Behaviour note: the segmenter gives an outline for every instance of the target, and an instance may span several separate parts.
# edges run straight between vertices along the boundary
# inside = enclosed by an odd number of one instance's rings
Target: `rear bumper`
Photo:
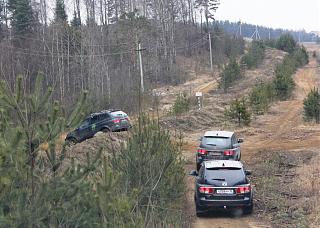
[[[197,155],[197,159],[196,159],[198,164],[200,164],[205,161],[216,160],[236,160],[234,156],[225,156],[223,155],[212,158],[211,157],[207,158],[209,157],[202,157]]]
[[[196,202],[199,208],[200,208],[203,210],[213,210],[217,209],[234,208],[242,208],[249,207],[252,205],[252,201],[251,198],[247,197],[243,198],[245,199],[233,200],[208,200],[203,197],[198,200],[196,200]]]

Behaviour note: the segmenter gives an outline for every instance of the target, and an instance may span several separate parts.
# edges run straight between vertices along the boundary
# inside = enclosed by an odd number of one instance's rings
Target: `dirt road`
[[[251,127],[247,128],[239,129],[240,134],[244,135],[246,140],[242,148],[242,157],[244,161],[249,161],[257,152],[267,150],[271,151],[276,150],[280,150],[311,149],[319,146],[320,138],[320,127],[306,124],[303,120],[303,100],[311,89],[316,86],[319,87],[319,76],[316,69],[317,63],[315,59],[311,59],[310,63],[304,68],[299,70],[294,76],[296,86],[292,100],[275,103],[271,108],[268,114],[261,116],[252,122]],[[222,215],[213,217],[201,218],[196,218],[194,222],[193,226],[198,228],[207,227],[270,227],[270,225],[257,220],[254,215],[238,218],[233,218],[229,216]],[[193,178],[188,177],[189,196],[189,200],[190,207],[193,207]],[[192,159],[190,155],[194,153],[197,142],[190,143],[190,152],[187,156]],[[190,160],[190,170],[194,166]]]

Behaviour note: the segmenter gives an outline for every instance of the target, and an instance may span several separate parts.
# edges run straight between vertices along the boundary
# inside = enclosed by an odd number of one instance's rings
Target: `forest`
[[[189,57],[199,64],[209,65],[208,29],[214,18],[214,13],[220,1],[214,0],[146,0],[142,1],[126,0],[117,1],[113,0],[78,0],[74,2],[72,15],[68,14],[66,9],[70,7],[62,0],[56,0],[52,9],[46,0],[1,0],[0,35],[0,78],[5,80],[11,89],[15,87],[15,78],[19,75],[23,76],[23,85],[31,91],[38,73],[44,74],[45,85],[54,87],[54,94],[53,98],[58,100],[65,105],[74,104],[82,91],[87,90],[89,94],[88,98],[93,107],[87,107],[92,111],[111,107],[123,109],[130,112],[135,110],[138,102],[140,83],[140,71],[139,52],[141,52],[146,94],[150,93],[153,88],[165,84],[178,84],[187,79],[185,69],[181,66]],[[212,38],[214,63],[223,63],[227,57],[239,54],[243,49],[244,44],[242,38],[228,37],[221,29],[216,29]],[[200,17],[203,23],[197,23]],[[137,48],[140,42],[141,49]]]

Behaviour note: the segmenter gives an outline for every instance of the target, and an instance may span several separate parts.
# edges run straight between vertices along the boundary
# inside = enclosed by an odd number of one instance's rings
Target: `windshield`
[[[230,138],[226,137],[203,137],[203,139],[202,143],[206,145],[210,145],[220,147],[229,147],[231,145],[231,141]]]

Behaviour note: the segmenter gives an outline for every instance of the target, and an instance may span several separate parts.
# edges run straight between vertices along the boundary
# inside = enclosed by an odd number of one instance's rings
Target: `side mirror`
[[[252,171],[250,170],[245,170],[245,174],[249,176],[250,175],[252,174]]]
[[[243,138],[239,138],[238,141],[238,143],[243,143],[244,141],[244,139]]]
[[[191,176],[198,176],[198,172],[196,170],[192,170],[189,174]]]
[[[197,140],[202,141],[203,137],[202,136]]]

